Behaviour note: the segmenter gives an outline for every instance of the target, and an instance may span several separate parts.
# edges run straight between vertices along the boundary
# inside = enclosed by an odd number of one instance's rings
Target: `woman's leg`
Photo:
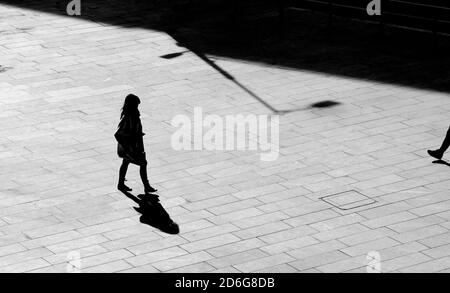
[[[450,144],[450,126],[447,132],[446,136],[439,150],[442,154],[445,153],[448,148],[449,148]]]
[[[140,165],[140,175],[142,182],[144,186],[144,189],[146,193],[156,192],[157,190],[152,187],[149,183],[148,181],[147,170],[147,162],[145,159]]]
[[[130,162],[124,159],[123,160],[119,170],[119,178],[118,189],[122,191],[131,191],[132,189],[126,186],[125,183],[125,179],[129,163]]]
[[[446,152],[450,145],[450,126],[445,137],[445,138],[440,148],[436,150],[428,150],[428,154],[431,156],[440,160],[443,156],[445,152]]]

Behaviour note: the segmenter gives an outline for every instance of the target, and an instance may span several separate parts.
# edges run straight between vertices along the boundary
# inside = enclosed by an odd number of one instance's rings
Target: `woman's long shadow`
[[[126,196],[135,202],[140,206],[138,207],[134,207],[135,210],[141,214],[140,221],[141,223],[149,225],[169,234],[179,234],[179,226],[171,219],[169,215],[162,206],[159,202],[158,196],[154,194],[141,194],[137,196],[137,197],[130,193],[125,191],[122,191]]]

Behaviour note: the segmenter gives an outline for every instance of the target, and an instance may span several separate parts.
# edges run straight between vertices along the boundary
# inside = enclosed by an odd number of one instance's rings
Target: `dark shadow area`
[[[446,162],[448,161],[440,160],[436,160],[432,162],[432,163],[436,164],[440,164],[449,166],[450,168],[450,163]]]
[[[162,206],[159,201],[158,195],[154,194],[142,194],[137,196],[137,197],[130,193],[131,192],[122,191],[126,196],[135,202],[140,206],[138,207],[134,207],[135,210],[141,214],[140,221],[141,223],[146,224],[158,229],[163,232],[170,234],[179,234],[179,226],[171,219],[169,215]]]
[[[340,104],[339,102],[327,100],[325,101],[323,101],[311,104],[310,107],[313,108],[326,108],[336,106]]]
[[[211,55],[269,64],[276,66],[387,83],[450,92],[450,57],[448,53],[450,46],[449,39],[443,36],[437,38],[431,34],[388,27],[381,31],[378,25],[340,17],[334,17],[332,35],[327,28],[328,16],[324,14],[306,10],[285,12],[286,26],[285,34],[281,34],[281,24],[278,17],[277,0],[266,1],[174,0],[169,1],[155,0],[82,0],[82,16],[76,16],[93,22],[117,25],[125,27],[139,27],[167,32],[182,46],[192,51],[230,80],[231,75],[219,68],[206,56]],[[20,7],[65,15],[68,0],[0,0],[0,4],[7,4]],[[167,52],[162,58],[172,58],[181,57],[182,53]],[[259,99],[256,93],[249,92],[239,81],[234,80],[236,84],[245,90],[255,98]],[[278,111],[260,99],[267,108]]]

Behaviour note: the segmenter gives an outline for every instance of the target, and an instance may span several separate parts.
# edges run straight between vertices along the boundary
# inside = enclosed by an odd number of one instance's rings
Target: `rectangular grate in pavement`
[[[350,190],[343,192],[339,193],[325,196],[320,198],[322,200],[341,210],[348,210],[365,206],[372,204],[376,202],[375,200],[366,196],[355,190]]]

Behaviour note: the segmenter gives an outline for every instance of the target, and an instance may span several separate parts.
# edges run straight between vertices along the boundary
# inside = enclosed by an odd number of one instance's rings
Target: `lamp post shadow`
[[[180,232],[179,227],[170,217],[159,201],[158,195],[154,194],[141,194],[136,197],[129,192],[125,191],[120,191],[124,194],[129,198],[138,204],[140,206],[134,208],[137,212],[141,214],[140,222],[148,225],[158,229],[163,232],[170,234],[177,234]]]

